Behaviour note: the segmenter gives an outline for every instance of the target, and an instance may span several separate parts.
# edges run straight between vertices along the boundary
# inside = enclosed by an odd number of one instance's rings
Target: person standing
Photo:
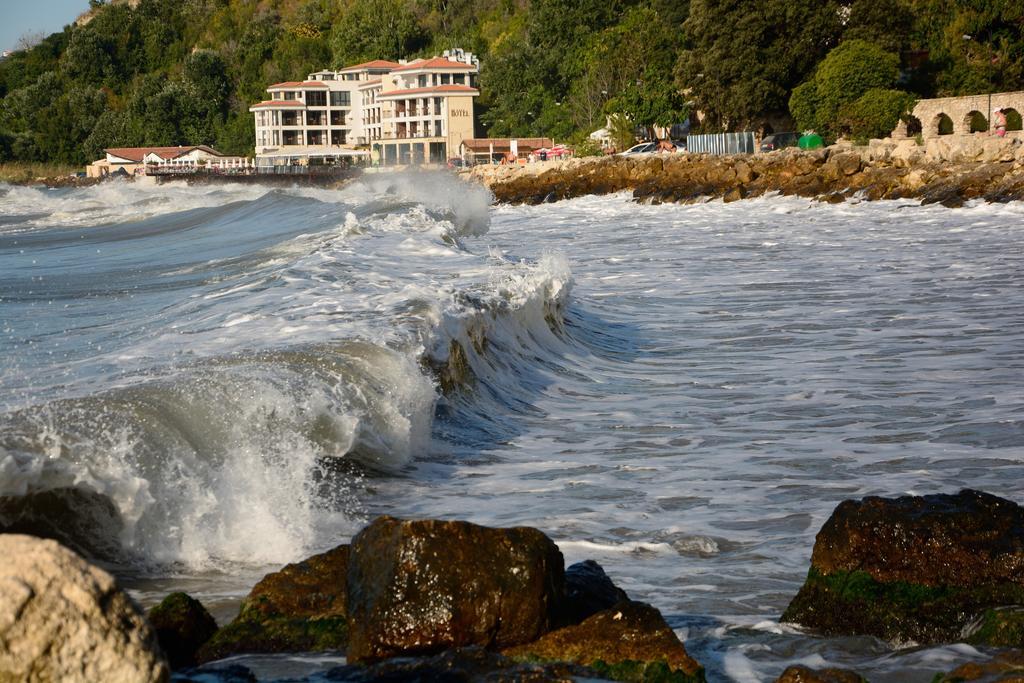
[[[1006,116],[1002,109],[1000,108],[993,111],[993,126],[996,136],[1005,138],[1007,126],[1007,121]]]

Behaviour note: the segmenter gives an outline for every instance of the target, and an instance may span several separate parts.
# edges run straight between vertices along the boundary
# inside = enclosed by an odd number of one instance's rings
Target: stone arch
[[[1022,131],[1022,117],[1019,111],[1013,108],[1003,108],[1003,113],[1006,119],[1007,124],[1006,129],[1008,131]]]
[[[912,115],[907,117],[904,122],[907,137],[912,137],[923,133],[923,126],[921,121],[915,116]]]
[[[988,131],[988,119],[980,112],[974,109],[964,117],[963,124],[964,131],[968,133],[983,132]]]
[[[932,127],[933,134],[938,136],[951,135],[954,131],[954,127],[952,119],[946,113],[939,113],[933,118]]]

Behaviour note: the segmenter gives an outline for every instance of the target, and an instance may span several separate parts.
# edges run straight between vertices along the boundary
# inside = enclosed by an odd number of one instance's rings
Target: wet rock
[[[592,616],[577,625],[565,627],[547,634],[535,642],[504,650],[505,655],[530,661],[557,661],[574,663],[593,668],[607,678],[629,681],[662,680],[667,681],[703,681],[703,671],[699,664],[688,655],[683,645],[657,609],[645,603],[626,601]]]
[[[298,563],[287,565],[279,571],[265,576],[252,590],[243,602],[238,617],[215,634],[199,651],[198,661],[206,662],[241,653],[344,650],[348,642],[347,601],[347,579],[350,551],[349,545],[342,545]]]
[[[369,662],[400,655],[435,653],[451,647],[477,645],[500,649],[534,641],[553,627],[564,595],[564,561],[556,545],[539,530],[524,527],[504,529],[488,528],[464,522],[429,520],[406,521],[381,516],[353,538],[348,583],[348,603],[350,638],[348,656],[352,662]]]
[[[579,666],[565,663],[539,663],[518,661],[478,646],[451,649],[433,657],[392,659],[367,666],[344,666],[326,672],[320,679],[333,682],[358,683],[410,681],[420,682],[467,683],[546,683],[565,682],[598,677],[596,672]]]
[[[168,681],[169,671],[154,632],[144,618],[141,611],[117,585],[113,577],[56,542],[23,535],[0,535],[0,555],[5,559],[0,571],[0,681],[79,681],[87,683],[98,681]]]
[[[966,663],[959,666],[945,675],[939,674],[933,679],[933,683],[964,683],[968,682],[987,683],[1024,683],[1024,651],[1016,650],[1000,653],[988,661]]]
[[[562,616],[561,623],[566,625],[578,624],[587,618],[599,612],[610,608],[619,603],[628,599],[627,594],[613,583],[598,563],[592,560],[586,560],[572,565],[565,570],[565,597],[561,608]]]
[[[723,196],[723,202],[728,203],[738,201],[744,198],[744,190],[740,187],[734,187],[725,192]]]
[[[65,546],[87,557],[109,560],[116,560],[121,554],[119,536],[123,529],[123,521],[117,508],[106,496],[83,489],[67,487],[29,493],[23,496],[0,497],[0,533],[23,534],[56,540]]]
[[[872,497],[840,504],[816,537],[808,579],[781,618],[832,634],[867,634],[891,641],[929,644],[961,640],[965,629],[994,608],[1024,604],[1024,509],[1014,503],[979,491],[965,490],[955,495],[910,496],[893,499]],[[974,631],[975,642],[984,642],[987,633],[1013,633],[1009,627],[987,629],[979,626]]]
[[[197,662],[196,655],[200,647],[210,639],[217,630],[217,623],[200,602],[182,592],[177,592],[169,595],[158,605],[154,607],[148,612],[147,617],[156,634],[162,650],[165,654],[172,669],[176,670],[195,666]]]
[[[867,683],[867,680],[858,674],[850,670],[833,668],[816,670],[802,665],[795,665],[787,668],[775,683]]]

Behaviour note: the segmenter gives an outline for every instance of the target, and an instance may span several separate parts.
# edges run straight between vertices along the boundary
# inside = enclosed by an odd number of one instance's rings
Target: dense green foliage
[[[840,127],[857,140],[886,137],[893,131],[902,117],[909,115],[916,101],[914,96],[903,91],[891,89],[873,88],[854,101],[846,104],[841,109],[839,115]]]
[[[845,41],[829,52],[817,67],[810,79],[796,88],[790,99],[790,109],[800,130],[814,129],[826,137],[834,137],[843,132],[843,123],[840,119],[841,110],[860,99],[867,91],[888,88],[894,85],[899,75],[899,59],[897,55],[887,52],[878,45],[858,39]],[[857,108],[857,113],[869,114],[871,109],[865,105]],[[865,125],[877,127],[885,121],[873,119]]]
[[[92,0],[89,17],[0,62],[0,159],[81,164],[110,146],[212,144],[225,152],[251,153],[255,135],[248,107],[264,98],[267,84],[304,77],[308,72],[377,58],[396,59],[431,55],[455,46],[481,56],[478,135],[546,136],[574,140],[606,124],[609,114],[622,115],[624,129],[672,123],[699,112],[701,129],[708,131],[792,127],[792,118],[829,132],[879,130],[896,106],[896,94],[865,96],[871,88],[889,89],[898,86],[920,98],[1024,88],[1024,5],[1008,0],[950,4],[944,0],[602,0],[139,0]],[[850,45],[869,45],[887,55],[884,81],[825,67],[827,56]],[[853,81],[856,93],[843,89]]]

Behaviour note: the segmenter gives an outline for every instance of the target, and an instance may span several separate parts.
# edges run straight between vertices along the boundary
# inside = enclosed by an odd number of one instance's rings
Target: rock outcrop
[[[686,203],[720,197],[727,202],[774,193],[815,198],[835,203],[855,196],[870,200],[913,198],[954,207],[974,198],[1000,202],[1024,199],[1024,146],[1017,141],[977,141],[977,150],[956,157],[956,161],[946,160],[909,140],[894,142],[874,141],[866,148],[845,144],[807,152],[789,149],[759,155],[717,156],[690,154],[669,154],[576,159],[551,165],[539,164],[523,167],[474,167],[465,177],[488,186],[498,202],[536,204],[584,195],[631,191],[638,202],[657,204],[665,202]]]
[[[199,661],[207,662],[240,653],[339,650],[344,650],[348,642],[347,607],[347,583],[350,549],[349,545],[341,545],[331,550],[311,557],[301,562],[287,565],[279,571],[265,576],[252,590],[243,602],[238,617],[215,634],[201,649],[198,656]]]
[[[158,645],[156,636],[139,609],[108,574],[56,542],[23,535],[0,534],[0,556],[5,558],[0,571],[0,681],[83,681],[163,682],[169,680],[169,670]]]
[[[528,661],[572,662],[592,668],[611,680],[632,681],[658,680],[684,682],[704,680],[701,666],[689,656],[681,642],[658,610],[645,603],[624,601],[611,608],[597,613],[577,625],[569,626],[549,633],[535,642],[505,650],[504,654]]]
[[[817,535],[807,580],[782,617],[784,621],[795,622],[831,634],[866,634],[897,642],[937,643],[967,640],[981,644],[1024,645],[1014,641],[1022,632],[1017,610],[998,609],[1024,605],[1024,509],[1009,500],[966,489],[955,495],[910,496],[892,499],[874,497],[841,503]]]
[[[214,619],[200,602],[182,592],[177,592],[169,595],[160,603],[148,612],[147,617],[151,625],[155,629],[159,643],[172,669],[177,670],[195,666],[197,662],[197,651],[217,632],[217,625]]]
[[[494,650],[534,641],[554,627],[565,588],[564,561],[556,545],[539,530],[524,527],[497,529],[461,522],[430,520],[406,521],[381,516],[353,538],[348,583],[349,644],[348,659],[354,662],[371,662],[399,655],[433,654],[452,647],[480,645]]]

